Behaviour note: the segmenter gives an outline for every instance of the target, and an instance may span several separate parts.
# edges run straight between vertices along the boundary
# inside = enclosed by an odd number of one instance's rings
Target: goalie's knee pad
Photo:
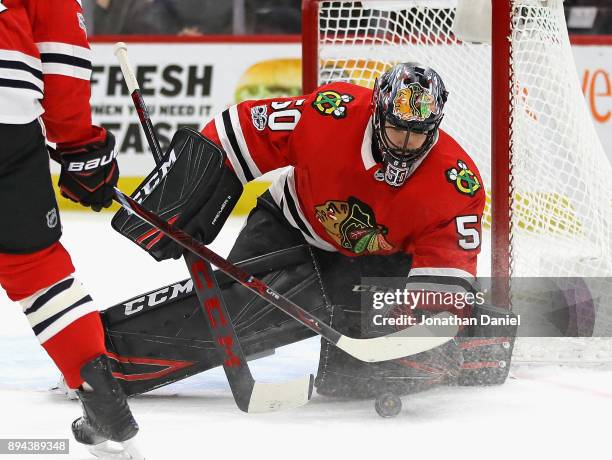
[[[225,154],[214,144],[199,133],[188,128],[181,128],[176,133],[162,162],[139,186],[131,196],[138,202],[164,219],[190,234],[205,244],[209,244],[216,237],[235,206],[243,190],[242,184],[233,172],[225,163]],[[157,260],[180,257],[183,252],[182,248],[148,224],[121,209],[112,220],[113,228],[137,244],[148,252]]]

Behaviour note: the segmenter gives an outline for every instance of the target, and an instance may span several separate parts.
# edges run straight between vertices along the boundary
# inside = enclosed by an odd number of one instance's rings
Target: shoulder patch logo
[[[354,97],[348,94],[341,94],[335,91],[329,90],[318,93],[315,100],[312,105],[319,114],[327,116],[331,115],[334,119],[341,119],[347,116],[347,108],[345,105],[352,101]]]
[[[267,111],[267,105],[259,105],[251,108],[251,116],[253,124],[258,131],[262,131],[266,128],[268,118]]]
[[[377,224],[373,211],[368,205],[354,197],[349,197],[347,201],[331,200],[319,205],[315,206],[315,216],[322,225],[327,233],[339,246],[356,254],[382,253],[393,251],[394,247],[385,237],[389,229],[383,225]]]
[[[445,173],[447,180],[452,183],[459,192],[466,195],[474,196],[481,187],[481,184],[476,176],[463,161],[459,160],[457,162],[458,168],[450,168]]]

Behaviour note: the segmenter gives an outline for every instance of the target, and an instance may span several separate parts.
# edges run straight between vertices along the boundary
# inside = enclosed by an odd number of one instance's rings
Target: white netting
[[[597,137],[581,91],[565,23],[562,0],[518,0],[513,2],[512,63],[513,73],[513,124],[495,129],[512,129],[512,182],[514,187],[512,210],[512,269],[515,276],[555,276],[612,277],[612,169]],[[441,75],[450,94],[442,127],[456,139],[474,159],[482,175],[490,203],[491,161],[491,44],[463,43],[452,34],[456,0],[374,0],[365,2],[344,2],[320,1],[319,6],[319,83],[343,80],[371,87],[380,73],[396,62],[416,61],[429,65]],[[595,334],[612,334],[612,298],[608,297],[600,303]],[[595,292],[611,292],[609,282],[599,279],[590,286]],[[490,214],[488,205],[484,220],[485,229],[490,227]]]

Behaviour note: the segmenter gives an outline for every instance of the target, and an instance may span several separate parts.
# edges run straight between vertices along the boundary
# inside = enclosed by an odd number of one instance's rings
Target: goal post
[[[510,182],[511,174],[511,152],[512,148],[510,123],[512,111],[511,92],[512,85],[511,50],[509,37],[511,36],[511,0],[498,0],[492,2],[491,37],[492,50],[491,55],[491,124],[490,128],[491,136],[491,181],[490,185],[491,207],[491,267],[490,276],[495,281],[492,294],[492,300],[495,305],[507,308],[511,307],[509,282],[511,274],[511,206],[512,194]],[[504,125],[507,129],[496,129]]]

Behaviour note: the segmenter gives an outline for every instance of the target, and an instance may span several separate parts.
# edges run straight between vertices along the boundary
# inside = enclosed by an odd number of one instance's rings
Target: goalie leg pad
[[[374,398],[385,393],[392,393],[399,396],[423,391],[442,384],[451,384],[456,383],[462,361],[462,355],[455,341],[451,340],[443,345],[425,352],[399,359],[374,363],[368,363],[360,361],[328,343],[322,342],[320,361],[315,384],[318,393],[327,396],[357,398]]]
[[[220,361],[212,341],[209,328],[189,279],[134,298],[106,310],[103,315],[107,336],[107,346],[111,352],[115,372],[121,380],[127,394],[142,393],[220,365]],[[231,261],[242,260],[239,265],[248,272],[260,277],[275,290],[304,306],[324,321],[328,320],[326,307],[310,249],[305,243],[300,233],[279,219],[275,211],[260,199],[256,208],[251,214],[229,257]],[[216,276],[245,354],[251,356],[312,336],[314,333],[222,273],[216,272]]]
[[[186,128],[181,128],[175,133],[164,159],[139,186],[131,196],[143,206],[206,244],[212,242],[218,234],[237,202],[242,192],[242,185],[234,173],[225,163],[225,154],[213,143],[196,131]],[[113,217],[112,224],[113,228],[147,251],[157,260],[180,257],[183,252],[182,248],[148,224],[122,209]]]
[[[472,326],[468,328],[469,337],[462,337],[458,339],[460,348],[464,359],[458,381],[458,385],[469,386],[483,386],[504,384],[509,372],[514,343],[517,332],[517,326],[509,325],[482,326],[484,317],[504,320],[505,323],[513,323],[516,318],[515,314],[508,310],[486,305],[473,305],[472,316],[477,319],[477,326]]]
[[[322,339],[319,365],[315,385],[319,394],[336,397],[373,398],[385,393],[401,395],[422,391],[440,384],[455,383],[463,359],[455,340],[429,351],[400,359],[369,364],[358,360]],[[400,253],[389,256],[364,256],[357,258],[336,257],[332,254],[320,251],[317,258],[324,283],[325,295],[334,307],[330,315],[332,326],[350,337],[369,337],[394,331],[379,328],[375,330],[369,325],[363,323],[365,308],[371,309],[371,295],[363,296],[373,290],[390,289],[403,289],[411,264],[410,256]]]
[[[114,362],[114,371],[122,380],[124,391],[129,394],[142,393],[167,384],[221,365],[203,310],[193,289],[192,279],[188,279],[165,287],[107,309],[102,315],[107,337],[107,347]],[[313,336],[314,333],[236,282],[224,279],[220,285],[229,312],[246,357],[271,351],[278,347]],[[323,319],[327,319],[325,305],[321,297],[319,284],[309,259],[300,263],[273,270],[264,269],[262,273],[253,272],[276,291],[281,293]],[[238,265],[248,270],[250,262],[265,263],[278,255],[272,254],[253,261],[247,261]]]

